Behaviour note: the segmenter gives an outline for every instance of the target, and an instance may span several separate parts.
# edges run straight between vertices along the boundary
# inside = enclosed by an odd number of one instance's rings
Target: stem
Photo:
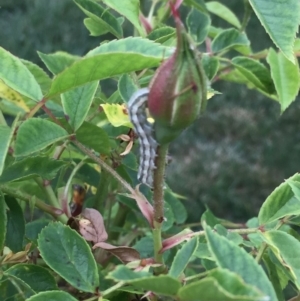
[[[160,17],[158,21],[157,20],[157,24],[161,24],[165,23],[167,19],[170,15],[170,7],[169,5],[165,5],[167,6],[164,11],[164,13],[160,16],[158,16],[156,17]],[[162,5],[164,5],[163,3]]]
[[[259,250],[255,259],[258,264],[261,259],[264,253],[268,246],[269,245],[265,242],[263,242]],[[281,220],[279,220],[279,221],[275,227],[274,230],[278,230],[279,229],[288,221],[289,217],[288,215],[287,217]]]
[[[152,2],[147,18],[151,25],[151,23],[154,12],[155,7],[157,3],[157,0],[152,0]]]
[[[260,229],[258,228],[245,228],[241,229],[227,229],[228,232],[237,233],[242,235],[245,234],[255,233],[260,232]],[[189,237],[202,236],[206,235],[205,234],[205,231],[203,230],[192,233],[192,234],[189,235]]]
[[[60,215],[58,215],[62,213],[62,210],[48,205],[46,203],[39,199],[35,197],[11,188],[1,184],[0,189],[1,191],[22,201],[24,201],[30,203],[33,199],[34,197],[34,205],[41,210],[51,215],[56,219],[60,220],[62,222],[66,222],[66,220],[65,216]]]
[[[218,268],[207,271],[194,275],[187,277],[183,280],[185,280],[185,282],[190,281],[195,279],[204,277],[206,276],[214,270],[218,270],[216,269]]]
[[[69,177],[65,187],[62,202],[62,206],[63,210],[68,217],[72,216],[71,215],[69,205],[68,194],[72,181],[72,180],[77,172],[85,163],[85,161],[86,157],[84,158],[83,158],[81,162],[75,166],[75,167],[72,171]]]
[[[164,178],[166,161],[166,157],[168,150],[168,144],[165,145],[159,146],[158,145],[157,152],[157,156],[155,160],[155,164],[156,168],[154,171],[153,190],[153,197],[154,215],[154,219],[157,223],[161,224],[163,222],[164,216]]]
[[[123,179],[116,171],[107,164],[100,158],[95,155],[92,151],[88,149],[82,144],[76,140],[75,140],[73,141],[72,141],[80,150],[92,159],[97,163],[105,170],[113,176],[122,186],[132,194],[134,195],[136,194],[134,190],[130,185],[130,184]]]
[[[58,125],[63,128],[64,128],[62,124],[60,122],[48,108],[44,105],[43,104],[42,108],[47,115]]]
[[[118,289],[124,285],[124,283],[125,282],[121,281],[120,282],[113,286],[105,290],[100,294],[103,296],[105,296],[109,294]]]
[[[44,98],[36,104],[31,110],[31,111],[27,113],[26,118],[27,119],[28,119],[34,116],[37,111],[42,107],[43,107],[48,99],[46,98]]]
[[[105,201],[107,198],[108,194],[108,190],[110,182],[110,175],[107,171],[103,169],[101,172],[101,174],[100,179],[98,184],[97,189],[95,196],[94,208],[100,212],[104,212],[105,202]]]
[[[161,228],[161,223],[156,223],[158,222],[154,221],[154,228],[152,232],[153,234],[154,253],[154,258],[156,262],[156,263],[160,263],[163,264],[163,254],[159,252],[162,248]],[[156,267],[158,268],[154,268],[155,274],[159,274],[163,271],[162,267]]]
[[[129,210],[129,207],[125,206],[121,203],[119,203],[119,207],[116,215],[113,222],[113,227],[122,227],[124,224],[125,223],[127,214]],[[119,232],[111,232],[110,231],[109,236],[111,240],[115,240],[118,238],[119,234]]]
[[[55,150],[55,151],[53,155],[53,159],[54,159],[58,160],[66,148],[69,142],[70,141],[66,141],[61,145],[56,147]]]
[[[97,299],[100,300],[102,299],[99,299],[99,296],[95,296],[91,297],[87,299],[83,300],[86,301],[92,301]]]
[[[255,259],[256,262],[259,263],[264,253],[268,246],[265,242],[263,242],[259,250]]]
[[[45,193],[50,204],[55,207],[59,208],[61,207],[57,198],[51,186],[49,181],[43,181],[42,178],[38,177],[34,179],[37,183],[42,189]],[[67,220],[65,216],[65,221]]]
[[[153,193],[154,220],[153,224],[154,226],[153,232],[154,252],[154,257],[156,262],[163,264],[163,255],[159,252],[162,248],[162,242],[161,231],[162,225],[164,218],[164,178],[166,161],[166,157],[168,150],[168,144],[164,144],[166,145],[158,146],[157,151],[157,156],[155,160],[156,169],[154,170]],[[165,267],[159,267],[154,269],[156,274],[162,273]]]

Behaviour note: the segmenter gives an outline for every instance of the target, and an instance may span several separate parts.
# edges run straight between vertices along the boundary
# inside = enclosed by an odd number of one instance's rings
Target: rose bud
[[[183,24],[180,19],[179,14],[174,5],[170,3],[172,13],[176,23],[177,39],[177,43],[176,50],[173,55],[162,64],[157,70],[150,84],[150,89],[148,99],[148,106],[149,112],[155,121],[154,127],[156,140],[160,144],[168,143],[175,139],[179,134],[193,122],[205,108],[206,104],[207,91],[206,86],[206,78],[201,64],[199,55],[192,44]]]

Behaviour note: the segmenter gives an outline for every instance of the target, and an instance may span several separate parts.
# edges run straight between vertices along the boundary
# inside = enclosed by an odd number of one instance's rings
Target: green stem
[[[165,7],[163,14],[160,16],[156,16],[159,17],[159,21],[158,19],[157,24],[164,24],[170,15],[170,6],[163,3],[162,4],[162,5],[166,5],[166,9]]]
[[[67,216],[71,216],[69,206],[69,202],[68,197],[71,184],[74,177],[78,170],[85,164],[85,159],[88,157],[84,157],[81,162],[75,166],[75,167],[72,171],[69,177],[65,187],[63,196],[62,203],[63,208],[65,208],[64,212],[68,212]]]
[[[156,168],[154,171],[153,192],[154,221],[153,224],[154,228],[153,231],[154,253],[155,262],[159,263],[164,264],[163,259],[163,255],[159,252],[162,248],[162,242],[161,231],[162,225],[164,218],[164,178],[165,172],[166,158],[168,150],[168,144],[157,147],[157,156],[155,160],[155,164]],[[155,268],[155,273],[158,274],[164,272],[164,266]]]
[[[120,282],[113,286],[105,290],[100,294],[103,296],[104,296],[108,295],[114,291],[122,287],[123,285],[124,287],[124,283],[125,282],[121,281]]]
[[[227,229],[228,232],[237,233],[243,235],[243,234],[247,234],[260,232],[262,231],[258,228],[244,228],[240,229]],[[205,231],[203,230],[192,233],[192,234],[188,235],[191,237],[199,236],[203,236],[205,235]]]
[[[163,264],[163,254],[159,252],[162,248],[161,228],[161,223],[158,223],[154,221],[154,228],[152,232],[153,234],[154,253],[154,258],[157,263],[159,263]],[[155,274],[159,274],[164,271],[164,267],[158,267],[154,269],[155,273]]]
[[[101,172],[100,178],[95,196],[95,200],[94,205],[93,207],[101,213],[102,212],[103,214],[105,206],[105,202],[108,196],[109,187],[110,181],[110,175],[107,171],[103,169]]]
[[[218,268],[207,271],[194,275],[187,277],[184,279],[185,282],[193,280],[198,278],[202,278],[206,276],[214,270],[218,270],[216,269]]]
[[[44,181],[39,177],[38,176],[35,180],[37,183],[45,193],[50,204],[55,207],[57,208],[61,208],[61,206],[55,194],[49,181]],[[67,221],[67,217],[64,215],[63,215],[59,217],[59,219],[60,221],[65,222]]]
[[[54,153],[52,157],[54,158],[52,159],[58,160],[66,148],[69,142],[70,141],[66,141],[61,145],[56,147]]]
[[[255,260],[259,263],[264,253],[268,247],[268,244],[265,242],[263,242],[256,256]],[[288,221],[289,217],[287,217],[281,220],[279,220],[279,221],[275,227],[274,230],[278,230],[279,229]]]
[[[66,222],[66,217],[63,215],[58,215],[62,212],[61,209],[55,208],[51,206],[48,205],[41,200],[35,197],[11,188],[1,184],[0,189],[1,191],[22,201],[29,203],[33,200],[34,200],[34,205],[41,210],[51,215],[56,219],[60,220],[62,222]]]
[[[261,246],[260,247],[260,248],[256,256],[255,260],[258,264],[259,263],[264,253],[268,246],[264,241]]]
[[[127,214],[129,210],[129,207],[125,206],[121,203],[119,203],[119,207],[116,215],[113,222],[113,227],[122,227],[125,223]],[[115,240],[118,238],[119,234],[119,232],[110,232],[109,236],[111,240]]]
[[[152,0],[152,3],[150,8],[149,11],[147,18],[151,25],[152,25],[151,23],[154,12],[155,7],[158,1],[156,0]]]

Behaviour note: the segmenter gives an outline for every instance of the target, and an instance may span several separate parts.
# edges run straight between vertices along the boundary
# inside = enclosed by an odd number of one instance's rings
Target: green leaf
[[[199,11],[195,9],[192,9],[188,15],[187,18],[187,25],[189,33],[197,44],[201,44],[205,39],[208,33],[211,21],[208,15]]]
[[[43,95],[40,87],[33,76],[21,61],[20,59],[12,55],[11,53],[0,47],[0,79],[8,86],[14,90],[27,97],[36,101],[42,100]]]
[[[101,154],[109,154],[110,150],[110,143],[109,138],[106,132],[97,126],[91,123],[85,122],[84,122],[82,126],[78,129],[76,133],[76,137],[78,141],[87,146],[93,149],[97,152]]]
[[[4,197],[0,189],[0,252],[1,254],[4,246],[4,245],[7,229],[7,222],[6,207]]]
[[[52,180],[63,166],[67,163],[61,160],[56,160],[46,157],[42,157],[39,156],[35,157],[26,158],[11,165],[5,169],[3,173],[0,177],[0,184],[3,183],[13,181],[30,177],[39,176],[47,180]]]
[[[172,50],[147,39],[137,38],[131,38],[114,41],[104,44],[89,52],[87,56],[73,64],[55,77],[47,97],[52,97],[89,82],[106,78],[121,74],[158,66],[163,58],[170,55],[171,51]]]
[[[300,287],[300,270],[298,252],[300,248],[300,243],[297,239],[285,232],[276,230],[273,230],[262,233],[267,240],[267,242],[271,247],[277,257],[283,266],[287,268],[292,275],[295,283],[299,290]]]
[[[216,57],[207,55],[208,54],[204,54],[203,56],[202,54],[202,58],[201,62],[204,69],[205,73],[207,77],[210,81],[214,78],[218,71],[219,67],[219,61]]]
[[[271,261],[276,267],[277,272],[278,272],[280,284],[283,290],[286,286],[287,286],[289,281],[293,281],[293,277],[289,270],[286,269],[286,268],[274,253],[274,251],[270,247],[267,251],[267,255],[268,254]],[[264,241],[266,241],[266,238],[264,238]]]
[[[102,28],[116,36],[117,38],[121,38],[123,35],[123,31],[121,26],[117,19],[106,9],[105,9],[97,3],[89,0],[74,0],[74,1],[83,12],[89,17],[93,20],[93,22],[98,24],[98,26]],[[94,26],[95,28],[95,23]]]
[[[206,7],[209,12],[216,15],[229,23],[234,26],[238,28],[242,27],[241,26],[240,22],[233,12],[231,10],[221,3],[216,1],[211,1],[206,3]]]
[[[49,70],[55,75],[61,72],[65,69],[71,65],[76,61],[79,60],[79,57],[70,54],[65,52],[60,51],[52,54],[46,54],[39,52],[37,52],[39,56]]]
[[[300,200],[300,182],[294,181],[289,179],[285,181],[288,183],[292,190],[294,194],[294,195],[299,202]]]
[[[85,58],[95,56],[99,54],[112,54],[110,53],[126,54],[131,53],[146,56],[150,59],[159,59],[161,64],[161,60],[172,55],[174,51],[174,49],[170,47],[166,47],[158,43],[156,43],[147,39],[142,38],[138,37],[129,37],[124,39],[118,40],[114,40],[107,43],[104,43],[88,52]],[[107,77],[111,77],[110,75]]]
[[[62,140],[69,136],[65,129],[50,121],[38,118],[32,118],[26,120],[20,127],[17,134],[15,151],[14,155],[17,157],[29,155],[39,151],[54,143]]]
[[[129,74],[125,74],[121,76],[118,83],[118,88],[121,98],[122,96],[123,101],[127,103],[134,92],[138,90],[138,88],[137,86],[132,79]]]
[[[297,0],[251,0],[249,1],[252,6],[254,11],[267,32],[270,36],[273,41],[276,45],[291,62],[295,63],[295,58],[293,52],[293,48],[296,35],[297,34],[300,21],[300,2]]]
[[[26,222],[25,231],[25,238],[30,241],[32,242],[36,242],[38,238],[38,236],[42,229],[49,224],[50,220],[40,219],[38,219],[31,222],[27,223]]]
[[[250,297],[249,299],[258,300],[267,300],[266,296],[255,287],[251,285],[246,284],[240,276],[234,273],[229,271],[226,269],[216,269],[218,270],[213,270],[209,275],[209,277],[211,277],[215,278],[222,287],[232,294],[236,296],[238,295],[243,296],[246,300],[245,296]],[[240,299],[243,300],[243,298]]]
[[[162,231],[164,232],[170,229],[171,229],[175,222],[175,218],[174,217],[173,212],[169,204],[167,202],[164,204],[165,206],[164,208],[165,216],[166,221],[163,223],[162,227]]]
[[[165,42],[176,35],[176,31],[173,27],[165,26],[163,27],[157,28],[150,32],[147,38],[161,44]]]
[[[1,142],[0,147],[0,174],[2,174],[4,167],[5,161],[9,147],[11,140],[12,134],[13,134],[10,128],[11,127],[9,127],[5,125],[0,125],[0,138]]]
[[[164,196],[165,200],[170,206],[173,212],[174,218],[176,222],[176,224],[181,224],[185,222],[187,218],[187,212],[185,207],[180,200],[178,200],[176,196],[174,194],[170,189],[167,189]]]
[[[6,204],[9,209],[7,213],[7,228],[5,245],[8,247],[15,253],[19,251],[23,250],[23,243],[25,231],[25,222],[23,212],[19,204],[16,199],[10,196],[6,195],[5,200]]]
[[[85,119],[87,115],[91,105],[98,86],[98,81],[94,81],[66,92],[62,94],[62,103],[65,115],[69,118],[69,123],[75,131],[81,126]]]
[[[101,0],[109,7],[110,7],[129,20],[136,28],[141,36],[145,36],[145,32],[144,28],[140,25],[139,17],[140,9],[139,4],[139,0],[125,0],[121,1],[117,0]]]
[[[214,215],[208,207],[205,212],[202,214],[201,219],[201,223],[203,226],[204,222],[211,227],[215,227],[216,225],[220,223],[219,219],[216,217]]]
[[[101,24],[93,19],[89,18],[85,18],[83,21],[85,26],[89,31],[91,36],[100,36],[104,34],[108,33],[108,29],[104,26],[102,25],[101,27]]]
[[[237,68],[248,81],[254,85],[254,87],[260,90],[264,91],[269,94],[274,94],[275,92],[274,84],[273,83],[270,72],[263,64],[256,60],[250,58],[244,57],[236,57],[232,59],[232,61],[233,65]]]
[[[132,127],[128,114],[125,114],[124,111],[124,106],[116,104],[104,104],[100,106],[103,108],[107,118],[111,124],[115,127],[124,126],[128,127]]]
[[[193,7],[202,12],[207,12],[207,10],[206,5],[204,0],[185,0],[184,3],[186,5]]]
[[[51,85],[51,80],[50,78],[44,70],[37,65],[29,61],[23,60],[22,58],[22,62],[33,75],[37,82],[41,88],[43,93],[45,94],[49,89]]]
[[[281,112],[285,111],[285,110],[295,99],[298,94],[300,86],[300,81],[298,61],[294,64],[289,60],[281,53],[277,53],[271,48],[269,51],[267,58],[267,62],[269,63],[271,70],[271,75],[275,85],[275,87],[279,97],[279,101],[281,105]]]
[[[5,271],[5,275],[11,275],[23,281],[36,292],[38,292],[57,289],[56,281],[52,275],[47,269],[37,265],[29,264],[16,264]]]
[[[212,43],[211,47],[213,52],[218,52],[229,49],[234,48],[238,46],[247,46],[251,45],[247,37],[244,33],[240,33],[238,30],[231,28],[233,29],[229,29],[221,31],[215,38]]]
[[[260,209],[258,217],[260,225],[272,222],[281,218],[288,215],[295,215],[300,214],[300,202],[294,196],[294,194],[288,182],[289,180],[300,182],[300,174],[295,174],[294,176],[290,177],[287,181],[283,183],[274,190],[267,198]]]
[[[245,284],[243,280],[236,274],[224,269],[219,269],[209,273],[208,277],[202,280],[194,282],[183,287],[179,291],[178,295],[181,300],[190,301],[232,301],[230,300],[240,301],[261,300],[259,301],[269,300],[258,291],[255,287]]]
[[[2,278],[1,276],[0,289],[0,298],[1,300],[10,301],[23,301],[27,301],[29,297],[35,294],[35,292],[24,282],[20,279],[14,276],[9,275],[5,275],[4,271]]]
[[[152,237],[144,236],[146,237],[142,237],[134,246],[134,247],[140,254],[141,258],[146,258],[153,257],[154,255],[153,247],[154,249],[153,243],[153,239]]]
[[[265,253],[263,257],[264,264],[266,267],[268,271],[270,281],[271,281],[279,301],[284,301],[285,299],[283,296],[283,290],[286,286],[288,282],[288,279],[285,278],[286,282],[286,285],[282,286],[280,281],[280,277],[276,266],[269,257]]]
[[[295,40],[294,47],[294,51],[295,53],[300,51],[300,38],[296,38]]]
[[[77,301],[77,299],[76,299],[69,294],[63,291],[53,291],[51,292],[41,292],[33,296],[28,299],[25,300],[27,301]]]
[[[224,268],[236,273],[241,276],[245,283],[251,285],[258,288],[262,292],[268,296],[273,301],[278,301],[274,290],[269,280],[261,266],[254,260],[252,256],[245,252],[246,251],[227,239],[213,232],[209,226],[206,226],[205,229],[206,236],[209,248],[216,262],[219,267]]]
[[[199,243],[196,251],[194,252],[194,256],[198,258],[200,258],[211,259],[211,255],[209,249],[208,251],[208,247],[207,243]]]
[[[169,296],[174,296],[177,292],[181,286],[180,282],[176,279],[170,276],[166,275],[153,276],[149,273],[143,272],[135,272],[124,266],[119,265],[113,272],[109,273],[108,278],[112,279],[116,281],[122,281],[142,290],[151,291],[158,294]]]
[[[178,278],[183,272],[190,260],[198,246],[198,238],[194,237],[183,245],[181,249],[177,252],[174,258],[170,269],[168,274],[174,278]]]
[[[2,173],[4,168],[5,162],[6,157],[7,155],[11,140],[14,134],[17,124],[19,117],[19,115],[18,114],[12,125],[10,129],[9,127],[4,125],[0,125],[0,142],[1,140],[0,147],[0,176]]]
[[[57,222],[45,227],[41,232],[38,238],[38,244],[41,255],[46,263],[58,274],[73,286],[79,290],[87,292],[95,293],[99,286],[99,278],[96,263],[89,247],[85,240],[75,231],[64,225],[58,222]]]

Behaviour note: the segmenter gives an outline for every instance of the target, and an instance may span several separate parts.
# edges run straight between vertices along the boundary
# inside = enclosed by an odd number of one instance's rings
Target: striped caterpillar
[[[135,92],[131,97],[128,103],[128,108],[129,116],[139,140],[140,146],[140,162],[138,172],[138,180],[143,183],[151,187],[153,186],[153,170],[155,169],[155,165],[156,149],[158,145],[156,141],[153,136],[153,125],[147,121],[147,117],[146,110],[149,91],[148,88],[144,88]]]

